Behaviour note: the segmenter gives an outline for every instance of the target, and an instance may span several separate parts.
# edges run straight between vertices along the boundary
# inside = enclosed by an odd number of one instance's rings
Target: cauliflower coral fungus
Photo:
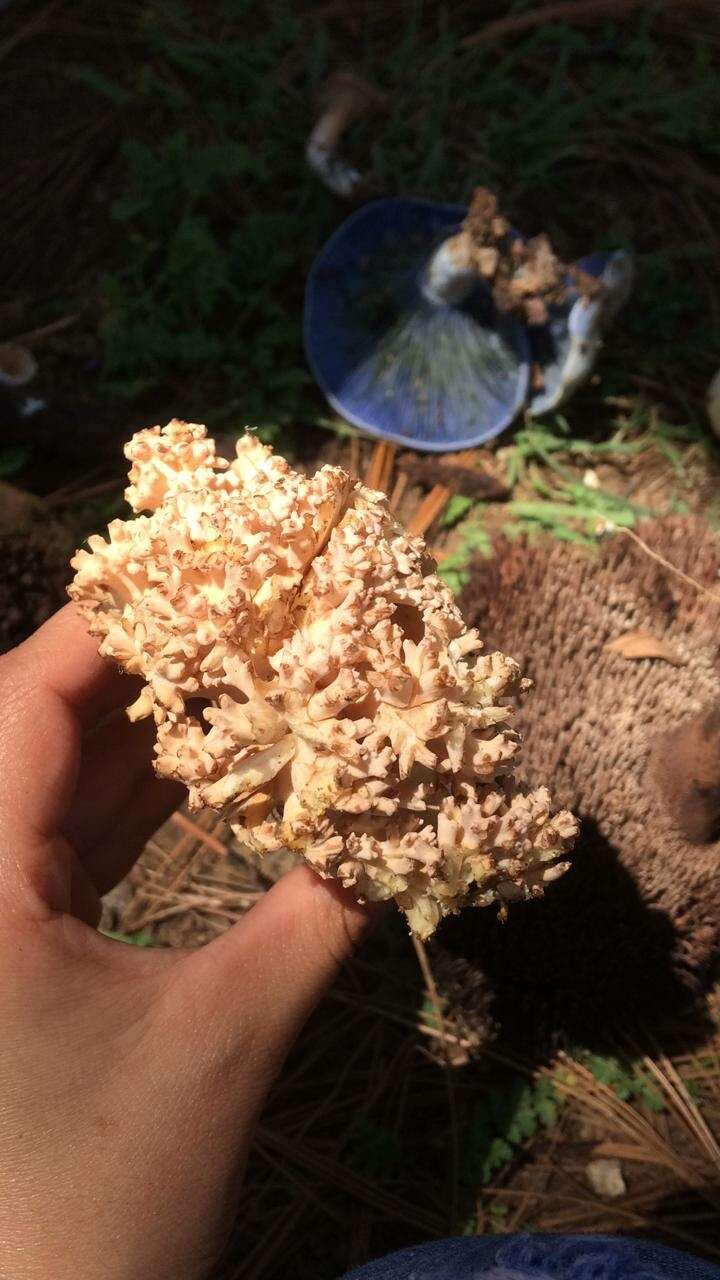
[[[70,591],[105,654],[146,683],[127,713],[133,719],[153,715],[157,728],[155,771],[188,786],[191,809],[209,806],[220,811],[240,838],[257,852],[293,849],[321,876],[337,878],[362,900],[396,899],[417,936],[428,937],[442,917],[468,903],[482,905],[537,895],[569,865],[561,859],[577,831],[570,813],[551,814],[548,791],[521,792],[510,773],[520,743],[502,701],[525,685],[516,663],[501,653],[482,654],[477,631],[469,630],[420,539],[410,537],[390,514],[384,495],[368,490],[339,467],[325,466],[308,478],[251,436],[240,438],[233,462],[218,458],[203,426],[176,421],[138,432],[125,449],[132,464],[126,498],[138,517],[110,523],[107,540],[95,535],[71,563],[77,572]]]

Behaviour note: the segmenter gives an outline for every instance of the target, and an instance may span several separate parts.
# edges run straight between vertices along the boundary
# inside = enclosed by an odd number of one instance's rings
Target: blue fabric
[[[532,1234],[448,1239],[421,1245],[392,1254],[347,1273],[343,1280],[720,1280],[720,1268],[701,1259],[643,1240],[605,1236],[568,1236]]]

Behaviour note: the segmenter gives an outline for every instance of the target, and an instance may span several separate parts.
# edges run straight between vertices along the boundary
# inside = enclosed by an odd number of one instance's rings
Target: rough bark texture
[[[488,647],[498,646],[518,660],[535,683],[516,719],[526,743],[520,772],[531,785],[536,775],[551,779],[557,801],[572,808],[583,823],[571,870],[540,904],[521,904],[506,924],[476,919],[446,924],[439,941],[452,953],[462,955],[487,974],[501,1028],[537,1041],[578,1036],[601,1038],[623,1021],[638,1026],[651,1013],[670,1013],[708,981],[720,937],[720,842],[714,840],[720,780],[716,707],[720,704],[720,606],[654,561],[625,535],[617,534],[593,556],[567,545],[500,541],[494,560],[478,562],[463,602],[468,622],[479,627]],[[639,532],[651,547],[719,596],[720,538],[696,517],[647,523]],[[686,662],[680,668],[658,659],[631,660],[603,650],[607,642],[636,629],[664,638]]]

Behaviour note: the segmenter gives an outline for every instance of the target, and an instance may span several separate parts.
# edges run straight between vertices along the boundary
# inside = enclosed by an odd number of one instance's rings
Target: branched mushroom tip
[[[548,791],[522,792],[511,773],[519,742],[503,700],[523,686],[517,664],[500,653],[482,654],[477,632],[469,630],[420,539],[412,538],[395,522],[384,495],[366,489],[338,467],[324,466],[312,478],[301,474],[250,435],[240,438],[233,462],[218,458],[203,426],[176,421],[138,432],[125,449],[131,464],[127,501],[139,515],[110,523],[107,539],[96,535],[71,561],[76,573],[70,592],[105,654],[146,683],[127,714],[133,719],[153,715],[157,728],[155,771],[188,786],[191,808],[214,807],[254,851],[293,849],[322,877],[336,877],[361,900],[396,899],[417,936],[429,937],[442,917],[469,903],[483,905],[536,896],[569,865],[562,860],[576,833],[576,820],[567,812],[552,815]]]

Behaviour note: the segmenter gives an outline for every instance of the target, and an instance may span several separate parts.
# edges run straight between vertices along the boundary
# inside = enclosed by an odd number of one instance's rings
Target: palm
[[[95,933],[101,895],[127,872],[152,831],[182,799],[182,788],[156,779],[151,771],[153,724],[131,725],[120,710],[133,697],[131,682],[102,659],[70,606],[0,663],[0,1025],[0,1166],[13,1172],[0,1204],[0,1274],[18,1274],[16,1259],[23,1258],[23,1277],[97,1275],[119,1280],[142,1275],[183,1280],[204,1275],[219,1244],[258,1110],[294,1035],[364,926],[364,912],[303,868],[284,878],[239,924],[200,952],[138,951]]]

